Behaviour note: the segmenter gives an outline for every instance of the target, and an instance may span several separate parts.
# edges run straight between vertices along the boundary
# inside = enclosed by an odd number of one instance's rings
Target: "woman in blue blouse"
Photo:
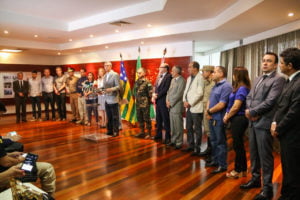
[[[230,120],[231,124],[231,129],[233,140],[233,148],[236,154],[235,161],[235,168],[231,171],[226,174],[227,177],[232,178],[237,178],[241,177],[246,176],[247,168],[247,164],[246,155],[243,138],[244,137],[244,133],[248,126],[248,121],[245,116],[246,102],[246,98],[250,90],[251,85],[248,73],[248,70],[244,67],[235,67],[233,74],[233,92],[230,94],[225,116],[223,120],[226,125]]]

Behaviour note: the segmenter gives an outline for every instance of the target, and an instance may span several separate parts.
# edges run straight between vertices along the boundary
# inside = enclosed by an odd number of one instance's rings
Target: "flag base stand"
[[[100,140],[106,139],[112,137],[110,136],[105,134],[99,133],[94,133],[90,134],[86,134],[80,137],[86,140],[91,141],[98,142]]]

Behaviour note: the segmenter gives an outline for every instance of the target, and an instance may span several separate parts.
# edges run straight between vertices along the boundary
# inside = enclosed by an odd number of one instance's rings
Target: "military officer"
[[[144,68],[140,68],[137,72],[138,79],[135,83],[134,88],[136,101],[136,105],[137,119],[139,123],[140,131],[141,132],[135,136],[137,137],[144,138],[144,136],[146,140],[151,138],[151,126],[150,111],[150,107],[152,92],[152,84],[145,78],[146,72]],[[145,124],[146,122],[146,127],[148,131],[148,135],[145,134]]]

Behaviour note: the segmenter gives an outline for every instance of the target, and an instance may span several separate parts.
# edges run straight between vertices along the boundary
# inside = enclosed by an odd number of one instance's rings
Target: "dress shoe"
[[[163,144],[167,144],[166,145],[170,143],[170,140],[169,139],[165,139],[163,142]]]
[[[246,171],[238,172],[234,170],[231,171],[227,173],[226,172],[226,177],[235,179],[243,177],[246,177],[247,173]]]
[[[135,135],[135,137],[140,138],[144,138],[145,137],[145,133],[141,132],[142,133],[137,133],[139,134]]]
[[[52,121],[56,121],[56,118],[52,118]],[[47,120],[49,120],[48,118]]]
[[[201,156],[206,156],[211,154],[211,148],[207,148],[207,149],[202,152],[201,151]]]
[[[173,148],[176,150],[178,150],[182,148],[182,146],[180,145],[177,146],[177,145]]]
[[[115,132],[116,133],[113,133],[112,137],[115,137],[119,136],[119,133]]]
[[[195,151],[191,153],[191,156],[199,156],[200,151]]]
[[[190,152],[194,150],[193,148],[189,147],[186,148],[181,150],[184,152]]]
[[[200,157],[203,157],[209,155],[205,152],[201,152],[197,155]]]
[[[211,174],[216,174],[224,172],[228,169],[224,168],[223,168],[219,166],[219,167],[212,171]]]
[[[212,157],[211,156],[207,156],[205,160],[207,164],[208,163],[212,162]]]
[[[78,120],[75,119],[73,119],[68,122],[74,123]]]
[[[22,122],[27,122],[27,120],[25,119],[23,119]]]
[[[175,143],[171,143],[171,142],[167,144],[167,146],[172,147],[176,146],[175,145]]]
[[[260,181],[257,181],[251,180],[247,182],[248,183],[242,184],[240,186],[240,188],[243,189],[259,188],[261,187],[261,185]]]
[[[107,132],[106,135],[108,135],[112,136],[114,134],[110,132]]]
[[[273,191],[262,191],[254,197],[254,200],[271,200],[273,197]]]
[[[210,162],[206,162],[205,167],[217,167],[218,165],[218,164],[212,161]]]
[[[161,137],[155,136],[154,135],[153,140],[161,140],[163,138]]]

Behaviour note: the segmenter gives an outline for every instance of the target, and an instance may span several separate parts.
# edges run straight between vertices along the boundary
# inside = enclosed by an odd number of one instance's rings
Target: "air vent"
[[[116,26],[121,26],[128,25],[132,24],[132,23],[120,20],[121,21],[117,21],[109,23],[110,24]]]

